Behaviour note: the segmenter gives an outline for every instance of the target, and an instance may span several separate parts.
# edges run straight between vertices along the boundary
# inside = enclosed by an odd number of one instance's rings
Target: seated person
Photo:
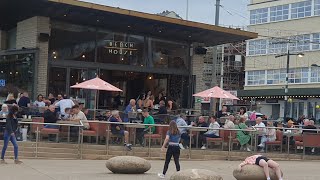
[[[80,121],[83,125],[84,126],[83,129],[88,130],[90,129],[90,125],[84,113],[81,111],[80,110],[78,105],[74,105],[72,108],[73,115],[71,116],[70,120],[73,121],[78,121],[80,124]]]
[[[111,125],[111,133],[114,135],[124,136],[124,145],[128,150],[132,150],[131,146],[133,146],[127,142],[129,142],[129,132],[124,130],[123,125],[122,127],[119,123],[118,125],[117,122],[121,123],[122,121],[121,116],[120,118],[119,111],[117,110],[115,110],[111,112],[111,115],[110,122],[114,122]]]
[[[192,122],[191,125],[197,127],[208,127],[208,123],[206,123],[206,121],[203,116],[200,116],[197,123]],[[197,145],[202,146],[203,133],[204,135],[205,131],[200,131],[199,133],[199,137],[198,142],[199,144]]]
[[[72,111],[72,109],[70,108],[66,108],[65,110],[65,114],[63,114],[65,115],[61,114],[61,119],[64,120],[69,120],[73,114]]]
[[[165,103],[163,100],[159,102],[159,107],[160,105],[158,113],[156,114],[167,114],[167,110],[165,104]]]
[[[267,178],[267,180],[271,180],[270,177],[269,171],[269,167],[273,169],[274,169],[275,172],[278,178],[278,180],[283,180],[283,179],[281,171],[279,164],[272,160],[265,157],[261,155],[254,155],[249,157],[248,157],[238,166],[238,170],[241,171],[242,171],[242,167],[246,165],[257,165],[263,168],[265,175]]]
[[[150,126],[146,125],[145,128],[138,128],[136,129],[137,139],[142,147],[143,145],[144,147],[144,134],[147,133],[154,133],[156,129],[156,127],[154,126]],[[143,124],[155,124],[154,119],[149,113],[149,110],[148,109],[144,109],[143,112],[144,120]],[[151,128],[151,132],[150,130]]]
[[[50,105],[49,108],[50,109],[47,109],[44,113],[43,118],[44,116],[44,123],[56,123],[58,119],[57,116],[56,112],[55,111],[55,107],[54,105]],[[45,125],[44,128],[59,129],[59,126],[57,125],[53,125],[47,124],[49,125]]]
[[[232,115],[230,115],[226,121],[224,125],[224,128],[227,129],[235,129],[234,120],[235,122],[235,117]]]
[[[306,129],[308,130],[303,130],[303,133],[317,133],[317,131],[313,131],[317,129],[314,124],[314,121],[312,120],[307,120],[307,118],[304,122],[304,128],[302,129]]]
[[[112,118],[111,111],[110,110],[106,110],[105,115],[102,119],[104,121],[110,121],[111,116]]]
[[[4,118],[9,114],[8,105],[7,104],[3,104],[1,108],[0,115],[1,116]]]
[[[284,135],[283,140],[283,144],[287,144],[287,136],[286,136],[287,134],[296,133],[297,131],[298,130],[286,129],[284,133],[282,134]],[[294,128],[294,122],[291,120],[290,119],[287,123],[287,127],[285,128]],[[290,136],[289,143],[290,145],[294,145],[295,143],[294,137],[292,136]]]
[[[260,152],[264,152],[265,144],[267,142],[272,142],[276,140],[276,129],[272,128],[273,126],[274,128],[273,123],[272,121],[268,121],[267,124],[269,128],[267,129],[266,130],[266,135],[261,138],[261,143],[257,146],[263,149],[260,150],[262,151]]]
[[[259,145],[261,143],[261,139],[264,138],[265,138],[266,130],[265,125],[262,121],[262,119],[263,118],[260,117],[256,118],[256,124],[252,127],[257,130],[258,141]]]
[[[202,145],[201,149],[206,149],[206,138],[220,138],[219,134],[219,130],[218,130],[220,127],[219,123],[216,121],[216,117],[215,116],[211,116],[213,117],[210,117],[210,123],[209,128],[213,128],[211,129],[210,129],[202,135],[199,136],[200,140],[200,143],[202,143]]]
[[[128,115],[129,112],[136,112],[137,110],[136,101],[135,99],[131,99],[124,112],[126,113],[124,114]],[[129,122],[129,119],[127,115],[124,119],[124,122]]]
[[[184,115],[180,115],[175,121],[178,127],[181,137],[182,143],[179,143],[180,150],[181,149],[185,149],[185,147],[188,148],[188,145],[190,141],[190,137],[188,133],[188,129],[187,126],[188,126],[185,120],[186,117]]]

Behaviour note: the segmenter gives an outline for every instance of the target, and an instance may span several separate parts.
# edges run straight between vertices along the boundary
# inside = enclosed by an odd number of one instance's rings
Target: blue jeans
[[[4,137],[4,142],[2,151],[1,155],[1,159],[5,159],[4,158],[7,148],[9,141],[9,139],[12,143],[14,147],[14,154],[15,160],[18,159],[18,146],[15,135],[12,135],[10,134],[6,131],[5,130]]]
[[[183,133],[181,134],[181,138],[183,141],[183,145],[185,145],[185,146],[190,144],[190,135],[189,137],[188,133]]]
[[[45,125],[44,128],[57,129],[59,129],[59,126],[57,125]]]

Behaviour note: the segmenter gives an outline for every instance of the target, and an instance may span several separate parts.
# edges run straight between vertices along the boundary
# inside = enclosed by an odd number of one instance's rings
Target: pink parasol
[[[97,99],[97,94],[99,90],[107,91],[122,92],[122,90],[106,82],[98,77],[95,78],[72,86],[70,87],[72,88],[87,89],[96,90],[95,97],[94,120],[95,120],[96,113]]]
[[[217,86],[216,86],[212,88],[195,94],[192,96],[207,98],[218,98],[225,99],[240,100],[237,97],[226,91]]]
[[[98,77],[95,78],[72,86],[70,87],[73,88],[87,89],[96,90],[111,91],[115,91],[122,92],[122,90],[104,81]]]

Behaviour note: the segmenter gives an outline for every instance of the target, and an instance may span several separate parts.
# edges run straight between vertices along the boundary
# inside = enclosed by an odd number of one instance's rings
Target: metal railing
[[[193,133],[199,134],[201,132],[205,132],[211,130],[228,131],[228,137],[222,137],[222,150],[226,142],[228,144],[227,159],[231,158],[230,157],[230,153],[233,149],[232,147],[234,138],[233,133],[240,131],[247,132],[251,137],[251,146],[256,148],[250,153],[255,153],[257,150],[257,136],[261,135],[257,127],[250,128],[246,129],[229,129],[219,128],[200,127],[182,126],[178,127],[188,129],[190,138],[189,144],[188,155],[190,160],[192,156],[192,150],[197,149],[192,147],[193,144],[192,141],[194,138],[197,147],[197,143],[198,135],[195,140]],[[20,125],[25,125],[29,126],[36,125],[35,138],[35,158],[37,158],[39,153],[39,145],[40,141],[41,129],[39,126],[49,125],[53,125],[61,127],[68,127],[68,131],[70,132],[70,127],[77,127],[79,128],[78,132],[77,153],[79,159],[83,158],[84,131],[83,126],[84,127],[82,123],[78,125],[74,124],[45,123],[37,122],[19,122]],[[118,122],[96,121],[89,121],[89,123],[98,123],[99,126],[104,125],[106,126],[105,132],[96,132],[97,134],[96,139],[102,134],[106,139],[105,145],[106,153],[107,157],[110,153],[110,140],[112,133],[110,127],[113,124],[121,125],[131,130],[134,140],[136,139],[136,135],[135,130],[138,128],[144,128],[145,126],[158,127],[169,127],[168,125],[154,124],[149,124],[127,123]],[[286,130],[297,131],[301,137],[303,131],[314,131],[319,133],[320,129],[309,129],[293,128],[271,127],[263,127],[266,129],[272,129],[281,130],[284,132],[288,131]],[[152,137],[148,135],[148,139],[147,151],[148,157],[151,157],[152,142],[151,144]],[[287,139],[291,138],[292,133],[283,133],[283,135],[288,137]],[[163,131],[158,133],[161,135],[162,141],[165,136]],[[289,150],[289,142],[288,145],[288,158],[290,153]],[[152,134],[150,127],[149,133]],[[30,130],[29,133],[33,133]],[[0,123],[4,121],[0,121]]]

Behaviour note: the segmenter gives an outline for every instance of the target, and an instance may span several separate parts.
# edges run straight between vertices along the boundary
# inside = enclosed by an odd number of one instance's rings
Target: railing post
[[[190,127],[189,141],[189,159],[191,159],[191,153],[192,139],[192,130]]]
[[[78,155],[79,159],[82,159],[82,148],[83,138],[82,134],[83,134],[81,130],[82,130],[80,126],[79,127],[78,134],[79,132],[78,139]]]
[[[36,136],[36,140],[35,149],[36,147],[35,152],[35,156],[37,159],[38,155],[38,150],[39,136],[39,128],[37,125]]]
[[[110,132],[110,128],[109,130],[110,126],[111,125],[107,124],[106,137],[106,154],[108,157],[109,153],[109,141],[110,133],[109,135]]]
[[[228,148],[228,154],[227,159],[230,160],[230,158],[231,146],[234,145],[230,143],[232,143],[232,132],[230,129],[229,134],[228,141],[229,139]]]
[[[149,128],[149,139],[148,152],[148,156],[150,159],[151,155],[151,151],[150,153],[151,149],[151,134],[152,130],[151,132],[152,128],[153,127]]]

